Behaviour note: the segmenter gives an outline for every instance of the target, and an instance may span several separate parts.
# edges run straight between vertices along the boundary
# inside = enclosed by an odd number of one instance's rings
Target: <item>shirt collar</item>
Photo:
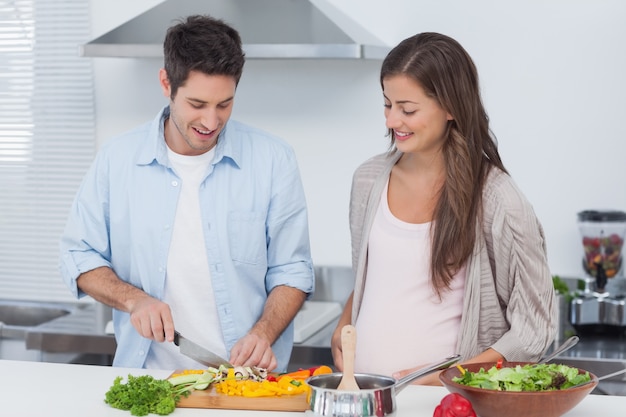
[[[170,110],[169,106],[165,106],[158,114],[149,125],[148,140],[149,146],[144,147],[139,153],[137,161],[138,165],[149,165],[155,161],[164,166],[169,166],[169,159],[167,153],[167,147],[164,134],[164,124],[170,114]],[[232,161],[236,167],[240,167],[241,153],[242,151],[240,142],[234,139],[233,136],[237,130],[237,123],[229,120],[224,127],[218,138],[213,165],[219,163],[225,159]]]

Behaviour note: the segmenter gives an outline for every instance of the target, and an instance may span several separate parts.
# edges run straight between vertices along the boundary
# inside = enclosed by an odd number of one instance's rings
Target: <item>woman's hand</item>
[[[341,339],[341,332],[344,325],[351,324],[351,317],[352,303],[353,293],[351,293],[346,302],[341,316],[331,338],[331,350],[333,358],[335,368],[339,371],[343,371],[343,355]]]
[[[410,384],[419,385],[426,385],[441,386],[443,385],[439,379],[439,375],[442,371],[438,371],[432,373],[416,379]],[[398,380],[422,368],[422,365],[414,368],[399,371],[393,374],[393,377]]]
[[[333,358],[335,368],[339,371],[343,371],[343,356],[341,338],[341,330],[344,325],[338,325],[334,331],[331,340],[331,350]]]
[[[493,362],[504,359],[504,357],[498,352],[491,348],[489,348],[478,355],[463,362],[464,363]],[[418,378],[412,382],[412,384],[419,385],[434,385],[441,386],[443,385],[439,379],[439,375],[442,371],[437,371],[422,377]],[[425,365],[399,371],[393,374],[393,376],[396,380],[400,379],[417,370],[428,365]]]

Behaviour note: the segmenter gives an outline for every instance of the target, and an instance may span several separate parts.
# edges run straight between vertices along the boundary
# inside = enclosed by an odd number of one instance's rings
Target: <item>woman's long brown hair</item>
[[[476,238],[476,227],[481,218],[482,190],[489,170],[494,166],[507,173],[498,152],[496,140],[489,127],[489,120],[481,99],[476,68],[470,56],[458,42],[447,36],[436,33],[422,33],[404,40],[389,53],[383,62],[380,77],[381,86],[384,79],[397,75],[408,76],[417,82],[429,96],[437,100],[440,106],[454,118],[448,124],[443,150],[445,169],[445,180],[435,209],[432,236],[431,273],[434,287],[439,294],[449,287],[454,274],[466,263],[473,251]],[[393,145],[395,141],[393,130],[389,129],[389,134]]]

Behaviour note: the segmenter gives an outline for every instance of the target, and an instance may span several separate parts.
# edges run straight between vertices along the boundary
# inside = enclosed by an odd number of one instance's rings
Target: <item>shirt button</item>
[[[174,180],[171,182],[171,184],[172,186],[177,187],[178,185],[178,181]]]
[[[144,355],[144,351],[142,350],[141,349],[138,353],[139,356],[143,356]]]

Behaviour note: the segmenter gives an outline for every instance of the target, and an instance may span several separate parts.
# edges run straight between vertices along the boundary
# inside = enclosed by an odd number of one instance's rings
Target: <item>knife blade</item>
[[[228,367],[232,367],[229,361],[190,340],[181,335],[178,331],[175,331],[173,343],[180,348],[180,353],[206,366],[217,368],[221,365],[224,365]]]

